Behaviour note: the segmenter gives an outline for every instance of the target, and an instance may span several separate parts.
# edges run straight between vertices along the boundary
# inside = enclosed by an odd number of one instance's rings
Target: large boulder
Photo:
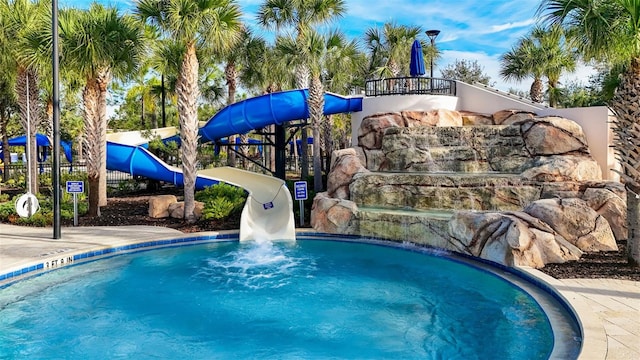
[[[494,124],[499,125],[508,125],[524,121],[533,119],[536,115],[535,113],[527,111],[514,109],[500,110],[492,115]]]
[[[400,113],[386,113],[384,114],[375,114],[364,118],[361,123],[360,127],[358,130],[358,145],[368,150],[371,149],[380,149],[382,145],[382,139],[385,129],[391,127],[405,127],[406,125]]]
[[[183,219],[184,217],[184,202],[180,201],[172,204],[169,206],[168,210],[172,218]],[[197,219],[201,218],[204,207],[204,203],[195,200],[194,214]]]
[[[423,111],[402,111],[401,114],[407,127],[438,126],[463,126],[463,120],[461,115],[458,111],[443,109],[433,109],[435,110]]]
[[[521,212],[487,212],[457,211],[449,222],[449,232],[452,244],[458,251],[496,262],[508,266],[527,266],[535,268],[541,268],[548,263],[561,263],[571,260],[576,260],[581,256],[582,252],[563,238],[550,227],[539,220]]]
[[[148,216],[152,218],[164,218],[169,217],[170,213],[168,209],[170,205],[177,202],[177,197],[173,195],[159,195],[157,196],[153,196],[149,198]]]
[[[493,116],[490,114],[481,113],[469,111],[459,111],[462,118],[463,126],[491,125],[494,125]]]
[[[589,150],[586,139],[581,127],[575,122],[562,117],[549,117],[535,118],[530,121],[526,121],[521,124],[522,134],[525,144],[532,156],[544,156],[566,154],[570,153],[574,154],[577,152],[585,154],[589,154]]]
[[[525,207],[524,212],[546,223],[568,241],[584,251],[615,251],[618,249],[613,232],[606,219],[590,207],[584,200],[576,198],[568,198],[566,199],[544,199],[535,201]]]
[[[463,126],[463,120],[461,115],[458,111],[444,109],[437,109],[427,111],[409,110],[400,112],[384,113],[371,115],[364,118],[358,130],[358,145],[362,147],[366,150],[380,149],[382,145],[382,139],[386,129],[394,127],[404,127],[411,128],[415,127],[432,126],[448,127],[453,126]]]
[[[356,150],[352,148],[334,151],[332,155],[331,169],[328,175],[327,182],[327,194],[329,197],[341,199],[350,199],[349,185],[351,184],[354,175],[360,172],[368,172],[368,170],[363,166]]]
[[[628,229],[626,219],[627,216],[626,195],[623,191],[620,195],[620,192],[612,191],[610,186],[603,188],[587,188],[582,197],[585,202],[600,215],[606,219],[612,230],[616,240],[624,240],[628,238]],[[623,186],[618,183],[621,187]]]
[[[574,181],[578,182],[585,181],[596,181],[602,179],[602,174],[600,166],[591,156],[583,155],[556,155],[552,156],[540,156],[533,158],[522,166],[526,169],[520,175],[525,179],[542,182],[557,182]]]
[[[345,234],[357,234],[357,208],[356,204],[350,201],[328,197],[326,192],[320,192],[314,197],[311,214],[311,225],[316,231],[328,233]]]

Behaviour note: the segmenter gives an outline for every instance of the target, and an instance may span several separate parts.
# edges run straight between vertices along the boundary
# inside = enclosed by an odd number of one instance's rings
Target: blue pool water
[[[307,240],[294,243],[217,242],[133,253],[69,267],[18,282],[0,291],[0,358],[70,358],[93,359],[118,358],[251,359],[323,359],[330,358],[365,359],[547,359],[554,345],[554,335],[548,319],[536,301],[525,292],[499,277],[478,268],[439,256],[368,244],[332,241]]]

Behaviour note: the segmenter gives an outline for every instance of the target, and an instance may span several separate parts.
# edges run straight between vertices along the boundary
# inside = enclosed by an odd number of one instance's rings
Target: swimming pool
[[[505,269],[492,270],[484,264],[411,246],[398,247],[379,242],[328,241],[316,238],[289,243],[238,242],[230,240],[132,253],[68,267],[18,282],[0,291],[0,357],[59,358],[266,358],[322,358],[545,359],[554,354],[567,358],[576,357],[580,347],[580,330],[555,298],[542,291],[531,291],[532,286]],[[550,318],[541,307],[559,312]]]

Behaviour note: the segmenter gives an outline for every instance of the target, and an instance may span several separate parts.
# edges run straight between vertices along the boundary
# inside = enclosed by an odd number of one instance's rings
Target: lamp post
[[[59,64],[58,33],[58,0],[52,0],[52,44],[53,48],[52,55],[52,79],[53,87],[52,91],[53,103],[53,152],[52,177],[53,199],[53,239],[61,239],[61,223],[60,166],[59,157],[60,159],[60,112],[59,89]]]
[[[434,55],[435,49],[435,40],[439,34],[441,30],[427,30],[425,34],[429,37],[431,46],[433,51],[430,58],[430,89],[433,94],[433,61],[435,54]]]

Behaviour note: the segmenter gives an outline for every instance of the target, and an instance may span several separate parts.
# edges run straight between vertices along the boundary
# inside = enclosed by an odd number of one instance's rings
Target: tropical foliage
[[[544,76],[547,80],[547,96],[550,106],[555,106],[563,95],[558,87],[560,78],[563,72],[570,72],[575,70],[576,56],[565,40],[564,31],[559,25],[552,25],[546,28],[537,25],[509,51],[501,56],[501,68],[500,73],[502,77],[508,80],[512,79],[520,81],[526,78],[533,77],[533,82],[530,89],[530,99],[536,102],[542,102],[544,98],[544,86],[542,82]]]
[[[193,221],[196,167],[209,164],[196,158],[205,152],[197,137],[198,121],[206,120],[222,107],[241,98],[295,88],[309,88],[309,118],[294,123],[301,132],[288,134],[294,142],[299,136],[306,145],[309,130],[313,133],[314,192],[324,187],[322,174],[329,170],[331,151],[351,145],[350,115],[325,116],[322,111],[325,91],[347,94],[370,79],[408,75],[411,43],[416,39],[421,40],[425,58],[437,62],[440,54],[435,45],[426,38],[421,27],[388,22],[366,30],[362,38],[347,38],[343,33],[326,26],[346,12],[346,0],[261,0],[256,19],[244,20],[236,0],[137,0],[132,15],[124,15],[114,8],[93,4],[86,10],[67,8],[60,13],[60,33],[63,58],[61,131],[63,138],[75,140],[76,159],[82,159],[88,165],[89,214],[96,216],[106,201],[105,180],[105,134],[108,127],[115,130],[137,130],[176,125],[180,127],[181,149],[171,149],[184,173],[185,219]],[[613,91],[619,83],[618,75],[624,72],[626,79],[632,78],[634,60],[637,56],[634,2],[596,0],[588,3],[565,1],[544,1],[544,12],[548,22],[532,30],[502,57],[502,77],[516,80],[533,79],[530,98],[561,106],[590,105],[610,102],[621,114],[632,101],[618,89],[615,99]],[[52,97],[49,73],[51,56],[50,3],[45,0],[0,0],[0,130],[5,149],[8,137],[25,134],[28,116],[33,135],[37,130],[51,134]],[[560,75],[574,68],[576,57],[569,49],[577,50],[584,60],[601,63],[600,75],[586,86],[559,83]],[[492,83],[478,62],[463,59],[441,69],[442,76],[469,82]],[[302,146],[300,172],[301,179],[308,179],[307,146]],[[637,180],[632,165],[623,172],[630,185]],[[618,147],[620,158],[631,156],[632,148]],[[273,152],[268,151],[266,167],[275,169]],[[587,23],[591,26],[587,32],[574,30]],[[621,130],[617,135],[621,142],[629,136]],[[116,108],[110,119],[107,114],[110,104]],[[273,142],[273,135],[265,135],[266,142]],[[264,133],[273,134],[275,129],[264,129]],[[250,134],[240,134],[244,143]],[[580,7],[593,6],[590,13]],[[619,123],[620,130],[631,125]]]
[[[133,72],[139,63],[139,59],[143,51],[142,30],[140,25],[131,15],[120,15],[115,7],[106,8],[94,2],[88,11],[68,10],[61,18],[61,37],[67,59],[84,80],[84,87],[82,91],[85,135],[84,142],[86,150],[89,196],[89,216],[100,216],[100,206],[106,205],[106,144],[107,122],[107,98],[108,88],[113,77],[124,78]]]
[[[198,81],[200,72],[200,62],[198,56],[198,51],[217,56],[230,52],[240,39],[242,27],[240,19],[241,13],[237,3],[228,0],[210,1],[203,0],[195,1],[173,0],[140,0],[137,4],[136,12],[140,19],[146,23],[158,27],[163,34],[175,41],[177,45],[183,49],[176,85],[182,154],[182,163],[184,190],[184,219],[190,222],[196,221],[194,210],[195,204],[194,200],[197,157],[197,140],[198,124],[197,103],[201,93]]]
[[[640,143],[640,107],[638,107],[640,83],[640,0],[602,0],[584,1],[562,0],[544,0],[540,6],[540,12],[546,21],[553,26],[562,26],[571,37],[574,45],[586,61],[598,61],[623,67],[622,77],[613,98],[609,102],[609,106],[615,115],[614,126],[615,141],[614,149],[622,168],[620,174],[628,190],[628,200],[629,259],[636,265],[640,263],[640,201],[637,194],[640,194],[640,153],[637,148]]]

